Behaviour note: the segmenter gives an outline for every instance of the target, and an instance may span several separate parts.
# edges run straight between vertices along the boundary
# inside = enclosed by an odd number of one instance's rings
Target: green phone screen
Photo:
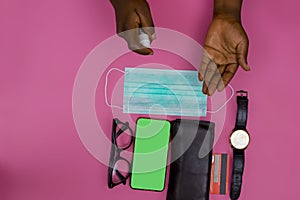
[[[135,189],[150,190],[161,191],[164,189],[164,185],[166,173],[167,158],[168,152],[168,148],[170,133],[170,122],[164,120],[160,120],[143,118],[139,118],[137,122],[135,139],[133,160],[132,167],[131,183],[131,187]]]

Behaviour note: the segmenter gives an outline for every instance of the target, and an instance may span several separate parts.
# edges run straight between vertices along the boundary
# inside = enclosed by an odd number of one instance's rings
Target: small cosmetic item
[[[139,43],[148,48],[150,48],[150,43],[151,43],[148,35],[144,32],[142,28],[140,28],[139,31]]]

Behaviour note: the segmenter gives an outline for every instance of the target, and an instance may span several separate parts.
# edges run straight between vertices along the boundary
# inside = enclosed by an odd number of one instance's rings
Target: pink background
[[[165,199],[166,191],[160,193],[131,190],[128,185],[118,187],[113,190],[108,190],[106,184],[107,168],[92,157],[82,144],[75,128],[72,113],[72,90],[76,74],[83,60],[95,46],[115,33],[115,25],[113,9],[107,0],[61,0],[26,0],[0,0],[0,68],[0,200],[36,200],[71,199],[75,200],[88,199],[143,199],[156,200]],[[299,71],[297,67],[300,41],[299,12],[299,4],[297,0],[285,1],[265,1],[253,0],[243,2],[243,23],[250,39],[249,62],[252,71],[247,73],[240,70],[232,82],[233,88],[249,90],[250,96],[250,109],[248,125],[252,140],[246,154],[247,162],[241,199],[247,200],[260,199],[297,199],[298,193],[300,158],[297,154],[299,139],[297,123],[300,110],[297,104],[300,96],[297,80]],[[188,1],[173,0],[153,1],[149,1],[156,26],[173,29],[188,35],[202,44],[212,15],[213,0],[205,1],[192,0]],[[231,101],[228,107],[226,124],[214,150],[218,152],[231,152],[228,142],[228,137],[234,125],[236,106],[235,101]],[[110,133],[110,118],[103,117],[111,114],[105,106],[103,99],[97,99],[103,107],[103,114],[99,114],[100,118],[108,122],[104,129]],[[129,65],[140,60],[151,62],[151,58],[130,54],[124,65]],[[177,60],[166,60],[163,54],[157,53],[154,58],[170,65],[175,65]],[[211,199],[228,199],[228,196],[211,196]]]

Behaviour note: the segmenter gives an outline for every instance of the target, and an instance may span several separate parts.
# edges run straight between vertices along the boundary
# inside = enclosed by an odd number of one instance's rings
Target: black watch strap
[[[245,130],[246,128],[247,123],[248,107],[248,93],[245,91],[238,91],[237,93],[240,95],[237,95],[237,114],[236,119],[235,130]]]
[[[231,200],[237,200],[239,197],[241,192],[242,180],[243,173],[244,169],[244,150],[233,149],[233,163],[232,178],[231,183],[230,196]]]

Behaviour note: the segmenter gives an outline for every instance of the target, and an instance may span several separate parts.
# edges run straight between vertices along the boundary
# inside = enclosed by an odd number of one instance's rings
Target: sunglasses
[[[108,188],[112,188],[120,184],[126,185],[126,181],[132,173],[130,173],[131,169],[131,165],[129,161],[125,158],[121,156],[121,152],[129,148],[133,142],[133,132],[131,128],[129,127],[129,123],[127,122],[121,122],[119,119],[115,118],[113,119],[112,132],[112,143],[110,155],[110,159],[108,169]]]

